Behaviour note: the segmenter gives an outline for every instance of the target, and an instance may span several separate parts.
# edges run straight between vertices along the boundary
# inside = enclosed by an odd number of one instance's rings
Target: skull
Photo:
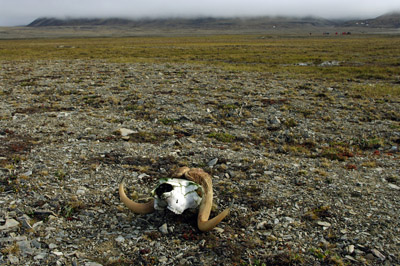
[[[120,183],[119,188],[119,193],[121,201],[131,210],[138,214],[146,214],[154,212],[157,209],[163,209],[166,207],[177,214],[181,214],[185,209],[199,207],[197,222],[199,230],[204,232],[211,230],[227,216],[229,212],[229,208],[223,211],[213,218],[209,220],[213,201],[213,193],[211,176],[209,174],[198,168],[180,167],[172,176],[173,178],[162,179],[157,187],[153,191],[153,199],[145,203],[141,203],[135,202],[128,198],[125,193],[123,183]]]
[[[158,210],[162,210],[167,208],[176,214],[181,214],[187,209],[192,209],[197,208],[200,204],[202,200],[203,189],[200,185],[194,182],[185,179],[171,178],[165,178],[159,180],[159,184],[152,192],[154,199],[154,209]]]

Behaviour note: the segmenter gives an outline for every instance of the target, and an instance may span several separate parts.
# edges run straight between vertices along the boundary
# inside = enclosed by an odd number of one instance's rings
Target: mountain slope
[[[395,12],[391,13],[388,13],[373,19],[359,20],[353,20],[343,23],[344,26],[356,26],[361,27],[382,28],[400,28],[400,12]]]
[[[202,18],[187,19],[181,18],[157,19],[145,19],[135,20],[119,18],[94,18],[90,19],[86,18],[62,19],[52,18],[39,18],[26,26],[31,27],[66,26],[127,26],[134,27],[157,28],[194,28],[213,29],[252,28],[257,29],[261,28],[278,26],[284,28],[301,27],[305,26],[320,27],[335,26],[334,22],[324,19],[311,17],[301,18],[277,17],[240,18],[219,18],[206,17]]]

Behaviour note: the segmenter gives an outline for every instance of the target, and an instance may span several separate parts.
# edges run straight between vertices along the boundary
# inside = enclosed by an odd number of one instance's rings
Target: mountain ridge
[[[315,17],[270,17],[266,16],[262,17],[233,17],[229,18],[219,17],[177,18],[151,18],[135,19],[115,17],[105,18],[68,18],[64,19],[52,17],[43,17],[36,19],[26,26],[31,27],[81,26],[124,26],[133,27],[156,28],[196,28],[215,29],[238,28],[257,28],[272,27],[289,28],[305,26],[320,27],[350,26],[353,27],[390,28],[400,28],[400,11],[384,14],[373,19],[345,20],[331,20]]]
[[[347,26],[367,27],[376,28],[400,28],[400,11],[396,12],[393,12],[387,13],[372,19],[357,20],[353,20],[347,21],[342,25]]]
[[[64,26],[120,26],[141,27],[154,28],[152,27],[167,28],[181,27],[204,28],[240,28],[247,27],[260,28],[268,26],[290,27],[302,25],[320,27],[333,26],[337,24],[336,22],[321,18],[307,17],[302,18],[286,17],[264,17],[242,18],[219,18],[211,17],[189,18],[179,18],[137,19],[115,18],[81,18],[63,19],[42,17],[44,18],[38,18],[26,26],[29,27],[41,27]]]

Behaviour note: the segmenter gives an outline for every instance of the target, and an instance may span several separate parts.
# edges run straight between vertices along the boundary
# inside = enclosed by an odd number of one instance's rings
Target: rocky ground
[[[209,67],[192,65],[114,64],[98,61],[75,61],[2,62],[0,69],[0,265],[263,265],[400,265],[399,171],[400,115],[400,100],[396,98],[374,99],[347,90],[351,83],[330,83],[326,81],[295,80],[263,73],[237,73]],[[201,233],[196,226],[196,212],[188,211],[179,216],[166,211],[145,215],[135,215],[121,204],[117,191],[119,182],[124,179],[131,198],[146,200],[159,178],[167,176],[174,169],[184,165],[203,168],[213,176],[215,207],[212,216],[231,205],[231,214],[211,232]],[[129,135],[120,136],[121,127],[131,130]]]

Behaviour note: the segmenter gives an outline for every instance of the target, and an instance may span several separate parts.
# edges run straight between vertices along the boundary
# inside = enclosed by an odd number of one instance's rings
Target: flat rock
[[[7,219],[4,225],[2,226],[0,226],[0,230],[12,230],[18,228],[20,224],[17,220],[13,219]]]
[[[331,223],[322,221],[317,221],[317,224],[324,227],[330,227],[331,225]]]
[[[120,128],[115,131],[123,137],[126,137],[132,134],[136,133],[138,132],[130,129],[124,128]]]

